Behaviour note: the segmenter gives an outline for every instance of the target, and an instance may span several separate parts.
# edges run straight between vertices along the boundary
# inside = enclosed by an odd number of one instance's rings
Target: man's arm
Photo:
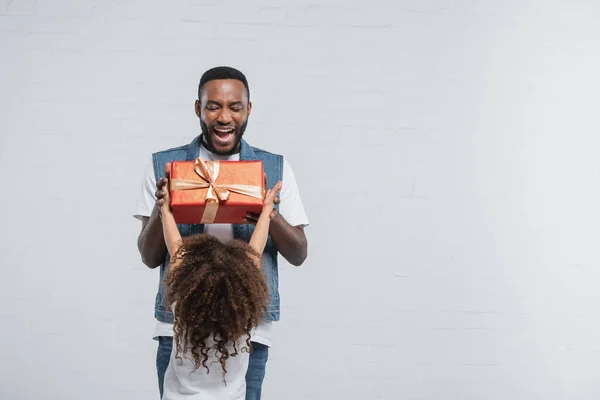
[[[162,264],[165,258],[167,252],[167,248],[164,239],[162,223],[160,217],[160,209],[155,205],[152,210],[150,217],[142,217],[142,229],[138,238],[138,247],[143,263],[150,268],[155,268]],[[157,191],[156,196],[159,202],[162,197],[162,190],[167,181],[164,177],[157,184]]]
[[[155,207],[150,217],[143,217],[142,224],[142,229],[138,238],[138,247],[143,263],[150,268],[155,268],[162,264],[165,258],[167,251],[163,234],[163,229],[158,210]]]
[[[283,257],[291,264],[295,266],[299,266],[304,262],[307,257],[307,240],[303,226],[292,226],[276,211],[270,223],[269,233],[276,247]]]
[[[298,226],[291,226],[279,212],[273,211],[273,215],[270,222],[269,230],[269,234],[280,254],[291,264],[295,266],[301,266],[307,257],[307,239],[302,225]],[[259,219],[256,214],[248,214],[246,218],[249,223],[256,224]]]

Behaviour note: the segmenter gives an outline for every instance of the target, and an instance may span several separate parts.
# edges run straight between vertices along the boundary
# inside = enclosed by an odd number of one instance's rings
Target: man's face
[[[200,100],[196,102],[195,107],[196,113],[200,119],[204,144],[211,152],[221,155],[229,155],[239,152],[240,142],[245,130],[252,106],[248,99],[246,88],[241,81],[235,79],[209,80],[203,88]]]

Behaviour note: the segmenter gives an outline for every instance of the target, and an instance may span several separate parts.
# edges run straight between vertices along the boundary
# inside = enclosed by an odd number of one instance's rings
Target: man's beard
[[[246,129],[247,123],[247,119],[239,128],[235,134],[234,144],[233,148],[229,151],[225,152],[221,152],[217,151],[215,147],[213,142],[213,138],[206,123],[200,118],[200,122],[202,134],[202,143],[211,153],[224,156],[227,156],[239,153],[240,149],[240,145],[242,137]]]

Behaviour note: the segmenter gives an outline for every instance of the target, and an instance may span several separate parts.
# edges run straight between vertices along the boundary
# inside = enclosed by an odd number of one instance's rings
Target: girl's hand
[[[279,203],[278,199],[278,195],[280,191],[282,186],[282,182],[280,180],[274,187],[273,189],[269,189],[266,194],[265,196],[263,212],[264,212],[264,208],[270,208],[269,212],[273,210],[274,206],[274,205]]]
[[[280,180],[273,188],[268,190],[265,196],[264,203],[261,215],[265,214],[269,214],[269,219],[273,217],[275,213],[274,210],[274,205],[279,204],[279,200],[278,195],[281,189],[282,185]],[[257,222],[260,216],[252,213],[248,213],[245,219],[245,222],[251,224],[256,225]]]

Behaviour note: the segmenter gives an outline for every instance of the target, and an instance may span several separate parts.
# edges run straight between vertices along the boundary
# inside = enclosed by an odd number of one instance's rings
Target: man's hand
[[[169,188],[168,184],[170,179],[171,164],[166,162],[164,171],[165,177],[161,178],[157,183],[157,191],[155,192],[156,200],[156,206],[159,210],[162,216],[162,213],[171,212],[170,205],[170,201]]]

